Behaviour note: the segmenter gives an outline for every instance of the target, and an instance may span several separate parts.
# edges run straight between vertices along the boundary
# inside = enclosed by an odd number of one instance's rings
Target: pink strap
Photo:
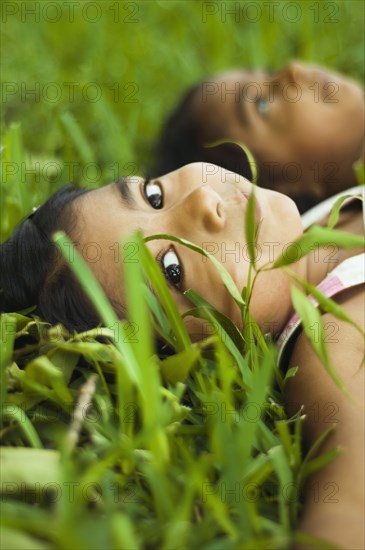
[[[316,288],[327,297],[332,297],[337,294],[346,289],[365,283],[365,252],[345,260],[331,272],[327,276]],[[278,365],[282,362],[286,347],[289,341],[300,326],[302,322],[296,312],[291,318],[280,335],[277,341],[277,346],[279,347],[278,358]],[[319,302],[311,295],[307,296],[316,307]]]

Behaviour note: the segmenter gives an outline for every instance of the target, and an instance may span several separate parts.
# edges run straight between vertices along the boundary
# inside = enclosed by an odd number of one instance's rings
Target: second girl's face
[[[222,138],[231,138],[244,142],[255,156],[268,185],[292,196],[305,190],[319,197],[332,194],[340,190],[345,182],[347,187],[356,184],[351,164],[363,154],[364,140],[364,92],[357,83],[338,74],[328,72],[320,68],[293,62],[282,70],[273,74],[262,71],[230,71],[203,83],[195,97],[193,106],[199,125],[202,143]]]
[[[97,257],[89,258],[89,264],[109,296],[115,300],[123,301],[120,260],[117,253],[119,243],[139,228],[145,236],[161,233],[171,234],[188,240],[211,252],[224,265],[240,290],[246,285],[249,263],[244,225],[249,195],[254,192],[255,199],[255,218],[259,228],[257,243],[257,265],[262,266],[271,262],[282,253],[287,244],[295,240],[303,232],[297,208],[291,199],[274,191],[254,187],[248,180],[211,164],[194,163],[146,183],[143,179],[132,177],[90,192],[78,200],[78,226],[80,237],[78,247],[84,252],[92,242],[100,252]],[[166,240],[148,241],[148,246],[160,265],[179,308],[182,313],[191,308],[191,303],[183,294],[185,290],[192,288],[236,323],[240,325],[240,315],[237,307],[226,290],[215,267],[206,258],[182,245]],[[290,296],[288,279],[281,269],[260,274],[252,296],[252,313],[264,331],[278,332],[287,319],[290,312]],[[194,338],[202,338],[200,324],[189,318],[186,323]],[[300,261],[296,268],[300,273],[302,268]]]

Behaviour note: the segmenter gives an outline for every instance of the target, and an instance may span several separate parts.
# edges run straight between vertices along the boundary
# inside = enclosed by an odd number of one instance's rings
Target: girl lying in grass
[[[247,179],[213,165],[194,163],[147,182],[141,178],[124,178],[100,189],[80,190],[70,187],[60,190],[19,225],[11,238],[1,246],[0,265],[1,311],[15,311],[37,304],[36,313],[51,323],[62,322],[68,329],[84,330],[96,326],[100,320],[53,244],[52,235],[56,230],[64,230],[83,254],[119,316],[123,318],[125,299],[118,248],[121,239],[140,229],[145,237],[158,233],[169,234],[188,240],[211,252],[224,266],[239,289],[246,287],[250,269],[244,220],[250,205],[254,204],[254,222],[258,229],[256,243],[256,278],[250,300],[250,311],[261,330],[280,342],[282,362],[286,368],[299,365],[298,373],[288,382],[287,399],[289,410],[295,414],[302,405],[306,414],[305,443],[309,445],[334,421],[336,428],[325,444],[328,449],[340,444],[344,452],[338,458],[314,476],[308,489],[302,523],[303,530],[328,540],[339,547],[357,549],[364,548],[364,369],[360,367],[363,357],[363,337],[355,327],[327,312],[322,315],[330,358],[335,370],[342,379],[351,395],[351,399],[342,392],[324,368],[304,332],[298,330],[291,336],[293,308],[290,288],[293,280],[285,269],[259,270],[276,262],[289,245],[303,234],[303,223],[295,203],[288,197],[275,191],[254,187]],[[239,309],[210,261],[180,243],[167,239],[148,241],[148,246],[159,264],[181,313],[188,311],[192,305],[183,292],[191,288],[240,327],[241,321]],[[346,249],[316,245],[309,254],[291,263],[292,275],[320,288],[325,295],[333,296],[350,318],[360,327],[364,327],[364,255],[362,247]],[[364,235],[362,203],[353,197],[360,192],[358,188],[347,191],[347,204],[342,210],[336,227],[360,236]],[[335,198],[309,212],[304,220],[304,224],[325,223]],[[193,317],[186,317],[185,321],[193,339],[203,338],[203,322]]]
[[[275,189],[293,198],[302,212],[325,198],[356,184],[356,177],[353,165],[364,153],[364,94],[360,85],[344,76],[296,62],[292,62],[280,72],[234,70],[208,78],[188,90],[169,117],[164,126],[157,147],[157,162],[151,172],[153,176],[166,173],[191,162],[202,161],[217,164],[251,179],[251,170],[240,149],[229,144],[209,149],[203,146],[222,139],[235,140],[247,146],[252,153],[259,168],[259,184],[264,187]]]

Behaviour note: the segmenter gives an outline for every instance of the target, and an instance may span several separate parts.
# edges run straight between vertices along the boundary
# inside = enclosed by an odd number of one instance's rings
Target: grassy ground
[[[333,455],[317,460],[301,452],[301,415],[288,419],[282,404],[285,381],[275,366],[275,350],[248,322],[242,335],[208,310],[203,313],[218,332],[200,344],[191,344],[160,275],[139,241],[140,263],[129,265],[130,294],[129,321],[119,324],[96,289],[93,294],[107,327],[81,335],[69,335],[61,326],[51,327],[27,313],[1,316],[2,503],[3,549],[163,548],[250,549],[290,547],[292,536],[301,538],[297,528],[303,484],[307,476]],[[293,57],[329,66],[363,80],[364,16],[362,2],[281,2],[277,5],[261,2],[77,2],[73,7],[65,2],[2,2],[2,123],[1,238],[8,237],[17,222],[63,183],[72,180],[82,185],[102,185],[120,175],[140,173],[150,158],[152,145],[167,110],[185,87],[205,76],[234,66],[279,68]],[[159,358],[152,353],[151,323],[176,352],[169,358]],[[147,292],[147,305],[138,292],[142,266],[158,289],[162,306]],[[238,294],[244,319],[250,315]],[[82,275],[85,285],[93,285],[89,274]],[[147,307],[155,314],[150,322]]]

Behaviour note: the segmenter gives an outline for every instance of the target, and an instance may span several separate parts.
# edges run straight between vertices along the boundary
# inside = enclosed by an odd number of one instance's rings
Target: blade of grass
[[[4,418],[14,419],[16,421],[32,447],[38,449],[42,449],[43,447],[42,443],[33,425],[24,411],[20,408],[13,404],[11,405],[5,405],[3,412]]]
[[[64,232],[57,232],[53,238],[71,268],[74,272],[87,295],[95,307],[99,315],[106,327],[111,327],[118,326],[119,321],[110,303],[106,297],[100,285],[93,275],[91,271]],[[114,341],[117,348],[125,359],[123,362],[123,366],[131,381],[140,383],[140,374],[138,364],[130,346],[124,340],[122,331],[121,330]],[[69,255],[72,248],[73,254]]]
[[[173,332],[176,338],[176,346],[178,351],[189,348],[191,342],[185,326],[182,321],[180,314],[175,303],[172,298],[169,288],[165,279],[152,255],[141,238],[139,242],[140,255],[144,270],[153,287],[155,288]],[[148,238],[147,237],[146,242],[152,239]]]
[[[276,260],[271,268],[272,269],[289,265],[297,261],[312,251],[317,247],[332,244],[345,249],[349,248],[362,247],[365,245],[365,241],[363,237],[346,232],[314,225],[298,239],[288,245],[282,255]],[[293,254],[289,254],[289,246],[294,250]]]
[[[82,160],[84,164],[94,164],[94,155],[92,150],[80,126],[72,113],[68,111],[61,113],[59,117],[61,122],[69,137],[73,143]]]
[[[0,365],[0,421],[2,426],[3,408],[5,403],[8,385],[8,381],[7,368],[11,361],[12,357],[16,331],[16,319],[13,315],[3,314],[0,317],[0,332],[1,342]]]
[[[289,269],[287,271],[293,279],[294,279],[310,294],[315,298],[319,305],[322,311],[332,314],[333,316],[350,324],[363,336],[364,332],[360,326],[355,323],[342,307],[338,304],[332,299],[326,296],[316,287],[297,275],[296,273]]]
[[[232,144],[236,145],[244,152],[247,157],[250,167],[252,175],[251,181],[255,184],[257,183],[257,164],[255,160],[253,155],[250,150],[246,145],[239,141],[231,138],[223,138],[205,145],[203,146],[207,148],[213,148],[225,144]]]
[[[148,446],[161,464],[167,461],[169,454],[169,449],[166,434],[161,427],[160,377],[156,359],[153,353],[152,327],[150,320],[150,314],[145,297],[141,257],[143,253],[142,250],[145,246],[142,238],[138,233],[128,239],[128,244],[132,244],[137,253],[137,262],[127,262],[126,258],[130,257],[128,251],[123,261],[126,289],[127,287],[126,300],[129,318],[138,328],[138,341],[131,344],[134,350],[135,358],[139,365],[140,379],[141,405],[144,425],[148,431],[152,430],[148,437]],[[144,266],[155,264],[155,259],[145,257]],[[123,250],[130,248],[124,246]]]
[[[323,329],[323,324],[321,316],[318,310],[307,297],[297,288],[293,286],[291,289],[292,299],[293,305],[295,310],[298,314],[302,322],[304,331],[311,344],[314,351],[333,380],[342,392],[351,399],[351,397],[341,378],[334,369],[331,363],[325,343],[325,337]],[[318,327],[318,339],[313,333],[313,326]]]

